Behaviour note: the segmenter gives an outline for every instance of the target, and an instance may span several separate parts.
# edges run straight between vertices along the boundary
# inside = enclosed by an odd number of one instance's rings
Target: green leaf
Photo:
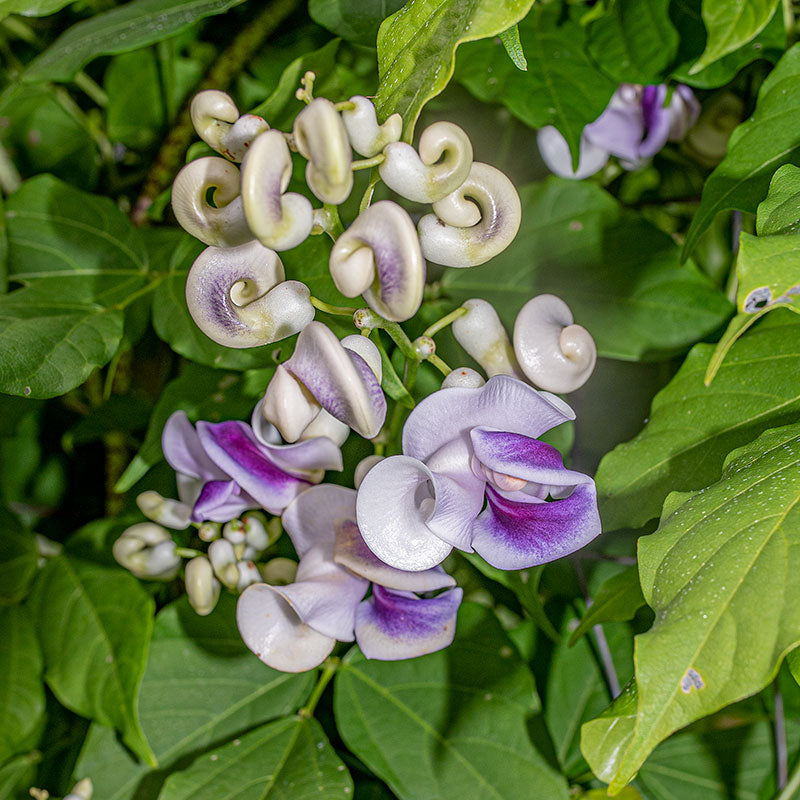
[[[25,529],[15,515],[0,506],[0,604],[10,604],[18,602],[24,597],[37,570],[38,555],[34,535],[31,531]]]
[[[374,47],[381,22],[400,8],[405,0],[309,0],[308,8],[309,14],[314,21],[344,39],[368,46]]]
[[[76,774],[91,775],[97,795],[107,800],[128,800],[147,790],[149,796],[155,796],[154,786],[192,757],[244,733],[253,727],[296,710],[309,694],[314,680],[314,671],[298,675],[277,672],[265,666],[243,645],[235,624],[235,599],[223,594],[216,609],[208,617],[197,617],[184,597],[164,608],[156,618],[150,650],[139,698],[139,710],[142,726],[160,766],[156,772],[136,762],[118,742],[112,730],[100,725],[92,725],[76,768]]]
[[[83,382],[96,367],[104,365],[116,351],[123,335],[124,307],[128,296],[145,285],[148,261],[140,236],[111,200],[87,194],[44,174],[28,181],[7,201],[6,211],[9,241],[8,279],[24,286],[0,298],[0,391],[31,397],[51,397],[68,391]]]
[[[61,555],[51,560],[39,574],[30,597],[30,605],[44,655],[47,684],[62,704],[78,713],[120,730],[127,745],[148,763],[154,763],[154,757],[141,728],[137,708],[137,697],[142,676],[151,632],[154,602],[136,579],[124,570],[99,566]]]
[[[708,39],[705,50],[690,72],[698,72],[724,56],[736,50],[751,40],[766,26],[773,14],[780,0],[702,0],[702,15],[708,35]]]
[[[291,352],[294,345],[294,337],[256,348],[234,349],[220,345],[211,340],[199,329],[190,316],[185,299],[186,276],[194,261],[205,246],[180,231],[170,231],[172,251],[168,266],[163,267],[169,274],[156,290],[153,303],[153,324],[157,334],[182,356],[204,365],[224,369],[243,370],[276,365],[275,355],[280,354],[283,361]],[[298,247],[281,253],[281,259],[284,264],[287,278],[301,281],[307,285],[314,296],[337,305],[344,305],[349,302],[337,292],[331,279],[328,264],[331,244],[327,237],[316,236],[308,239]]]
[[[169,382],[161,393],[149,421],[144,441],[114,488],[118,492],[126,492],[153,466],[162,460],[161,436],[166,419],[175,411],[185,410],[192,422],[202,419],[214,422],[248,417],[255,403],[254,398],[244,394],[244,378],[238,375],[205,368],[189,363],[185,367],[181,375]]]
[[[519,26],[521,44],[529,59],[530,67],[527,72],[520,72],[510,63],[502,43],[497,40],[486,40],[466,46],[458,58],[457,79],[482,102],[501,102],[519,119],[535,129],[554,124],[569,143],[576,165],[583,128],[601,115],[616,88],[616,83],[599,71],[586,53],[586,30],[576,20],[562,16],[560,4],[537,4]]]
[[[754,313],[766,307],[784,307],[800,313],[800,306],[794,302],[800,289],[800,271],[797,266],[800,253],[800,234],[765,236],[757,236],[741,232],[736,272],[738,280],[737,297],[737,306],[740,312]]]
[[[778,167],[787,163],[800,163],[800,45],[794,45],[783,57],[761,86],[754,114],[735,129],[729,141],[726,156],[710,175],[703,190],[702,199],[685,239],[683,257],[690,255],[700,237],[720,211],[734,209],[754,213],[767,192],[771,176]]]
[[[327,800],[352,796],[353,780],[328,741],[322,728],[316,720],[295,716],[272,722],[197,760],[187,769],[169,777],[158,800],[218,800],[222,796],[230,800],[249,800],[321,798]]]
[[[602,459],[596,475],[601,514],[605,531],[640,526],[658,515],[668,492],[698,489],[719,478],[724,459],[732,449],[743,445],[767,428],[786,424],[796,419],[800,408],[800,387],[795,377],[800,369],[800,323],[792,314],[776,312],[760,323],[758,328],[734,344],[711,385],[707,388],[702,381],[715,346],[701,344],[692,349],[677,375],[654,399],[648,424],[636,438],[619,446]]]
[[[657,617],[652,629],[636,638],[636,675],[639,693],[635,730],[628,745],[619,750],[607,773],[613,772],[611,791],[628,783],[657,744],[677,729],[724,706],[760,691],[775,675],[783,656],[800,641],[796,620],[800,611],[800,594],[795,577],[800,566],[800,470],[800,424],[766,431],[753,443],[729,454],[720,480],[691,497],[662,523],[656,533],[639,539],[639,566],[644,596]]]
[[[404,126],[404,140],[411,141],[418,116],[424,105],[445,88],[453,73],[456,48],[462,43],[498,35],[522,19],[531,7],[533,0],[469,0],[465,3],[458,0],[410,0],[402,9],[390,17],[381,25],[377,41],[379,73],[380,80],[375,103],[379,118],[383,120],[395,113],[402,114]]]
[[[507,30],[500,33],[499,37],[509,56],[513,64],[521,71],[527,71],[528,67],[527,62],[520,40],[519,29],[516,24]]]
[[[0,674],[4,677],[0,684],[0,718],[3,722],[0,728],[0,764],[12,756],[29,749],[35,744],[39,727],[45,712],[45,698],[42,677],[43,666],[42,655],[36,636],[36,630],[27,610],[21,606],[0,608]]]
[[[72,0],[0,0],[0,19],[12,14],[20,14],[24,16],[45,16],[54,13],[74,1]]]
[[[501,570],[489,564],[481,557],[476,554],[463,553],[463,557],[486,577],[497,582],[514,593],[523,608],[539,628],[551,639],[556,642],[560,640],[560,636],[545,612],[544,605],[538,590],[544,568],[544,566],[538,566],[519,571]]]
[[[149,45],[177,34],[203,18],[226,12],[244,0],[133,0],[133,1],[91,17],[74,25],[59,36],[53,44],[30,62],[20,78],[26,82],[49,81],[70,81],[88,62],[101,55],[123,53]]]
[[[592,604],[587,610],[578,626],[573,632],[569,640],[569,645],[572,646],[596,625],[605,622],[618,622],[631,620],[645,603],[641,588],[637,568],[631,567],[606,580],[597,593]]]
[[[758,236],[795,233],[800,230],[800,168],[791,164],[786,164],[778,169],[771,179],[767,196],[758,206],[756,222],[756,232]]]
[[[377,335],[373,341],[379,350],[381,361],[382,374],[381,387],[387,395],[398,402],[405,407],[411,409],[415,407],[415,401],[407,389],[398,375],[379,338]]]
[[[589,54],[607,75],[616,81],[647,84],[658,83],[675,56],[679,41],[678,34],[669,17],[669,0],[618,0],[608,8],[605,14],[589,24],[587,32]]]
[[[36,772],[36,766],[43,756],[39,751],[35,750],[19,756],[4,764],[0,769],[0,800],[10,800],[18,798],[33,784]]]
[[[348,747],[403,800],[492,797],[557,800],[568,797],[566,784],[533,747],[526,732],[526,721],[536,709],[534,681],[490,611],[466,603],[460,608],[456,641],[445,650],[419,658],[395,662],[368,661],[355,649],[344,661],[335,679],[334,710],[339,731]]]
[[[569,304],[577,322],[591,331],[600,355],[627,360],[657,360],[681,351],[721,326],[732,308],[721,292],[693,266],[679,268],[679,250],[672,238],[636,214],[624,210],[612,196],[593,184],[552,177],[542,184],[530,184],[519,189],[524,211],[521,229],[514,242],[488,264],[467,270],[447,270],[441,282],[448,297],[459,303],[476,296],[492,302],[510,331],[520,307],[532,296],[546,292],[557,294]]]

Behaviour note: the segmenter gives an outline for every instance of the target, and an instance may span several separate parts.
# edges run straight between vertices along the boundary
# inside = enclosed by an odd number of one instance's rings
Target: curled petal
[[[367,365],[379,383],[382,378],[382,366],[380,353],[376,345],[367,337],[357,334],[347,336],[340,340],[341,345],[346,349],[359,356]]]
[[[262,132],[270,128],[263,118],[250,114],[240,116],[236,105],[226,93],[216,90],[207,90],[197,93],[192,101],[190,111],[192,122],[198,134],[209,146],[234,161],[241,161],[250,144]]]
[[[464,592],[459,588],[455,588],[428,599],[421,599],[407,592],[396,592],[374,585],[372,596],[359,605],[356,615],[355,631],[357,643],[366,657],[382,660],[396,660],[420,656],[445,648],[452,642],[455,632],[457,612]]]
[[[473,152],[469,137],[460,127],[448,122],[436,122],[428,127],[420,136],[419,155],[410,144],[399,142],[391,143],[384,149],[385,159],[379,166],[380,177],[388,187],[407,199],[423,203],[436,202],[460,187],[468,177],[472,163]]]
[[[223,522],[229,520],[246,510],[256,507],[259,503],[248,495],[242,493],[241,488],[235,481],[226,479],[205,482],[194,500],[192,512],[192,521],[199,523],[204,521]]]
[[[199,439],[195,428],[189,421],[185,411],[176,411],[170,416],[165,424],[162,434],[162,450],[169,465],[178,473],[200,481],[223,479],[227,477],[207,455]]]
[[[367,158],[373,157],[379,153],[389,144],[398,141],[402,133],[402,118],[400,114],[392,114],[382,125],[378,125],[374,104],[368,98],[361,96],[354,96],[349,99],[355,108],[343,110],[341,116],[352,147],[357,153]]]
[[[670,104],[671,118],[671,123],[669,131],[669,141],[681,141],[697,121],[701,111],[701,107],[690,87],[680,84],[674,90]]]
[[[475,298],[465,301],[462,307],[467,309],[467,313],[457,318],[452,325],[453,335],[466,352],[476,360],[486,372],[489,377],[499,374],[507,374],[521,377],[521,371],[506,331],[492,304],[482,299]]]
[[[548,391],[561,393],[573,391],[583,385],[589,378],[595,366],[597,352],[593,339],[586,329],[573,323],[572,313],[564,301],[553,295],[546,294],[537,296],[526,303],[517,316],[514,328],[514,350],[523,372],[536,385]]]
[[[608,161],[610,154],[608,150],[601,146],[592,142],[585,133],[582,137],[580,144],[580,151],[578,168],[573,170],[571,153],[567,141],[555,127],[547,126],[539,130],[537,137],[537,142],[542,159],[550,171],[561,177],[575,179],[583,179],[594,174],[603,168]]]
[[[298,245],[310,235],[313,225],[313,211],[310,201],[301,195],[294,193],[284,193],[290,181],[292,172],[292,160],[285,138],[280,132],[271,130],[260,134],[251,145],[243,161],[241,173],[241,191],[243,211],[252,234],[265,246],[277,250],[288,250]]]
[[[203,157],[190,162],[176,176],[172,189],[172,207],[177,221],[189,233],[207,245],[222,247],[235,247],[251,240],[253,236],[246,221],[239,190],[239,169],[221,157]],[[213,190],[213,206],[208,203],[209,190]]]
[[[269,384],[262,402],[263,417],[276,427],[286,441],[295,442],[313,419],[317,416],[321,408],[309,390],[281,364],[277,368]]]
[[[219,597],[221,587],[219,582],[214,576],[212,567],[208,559],[203,556],[198,556],[188,562],[185,569],[185,582],[189,603],[198,615],[205,616],[211,613],[216,605]]]
[[[306,182],[316,197],[326,203],[337,205],[347,199],[353,186],[352,157],[348,135],[341,117],[331,102],[323,98],[316,98],[299,113],[293,126],[293,135],[299,151],[309,162],[306,169]]]
[[[356,512],[356,492],[349,488],[332,484],[320,484],[299,495],[285,510],[282,517],[282,523],[301,559],[312,548],[321,550],[332,562],[336,535],[336,527],[347,520],[354,520]]]
[[[594,482],[576,486],[567,498],[546,502],[528,497],[526,502],[516,502],[489,486],[487,492],[488,505],[475,522],[472,542],[475,549],[488,563],[501,569],[521,569],[555,560],[578,550],[600,534],[601,528]]]
[[[271,460],[269,451],[258,442],[249,426],[237,420],[219,423],[198,422],[197,427],[199,437],[206,451],[216,464],[228,474],[259,505],[271,513],[280,513],[296,495],[308,488],[310,484],[307,479],[289,473],[280,468]]]
[[[422,250],[424,257],[436,263],[453,267],[470,267],[485,263],[505,249],[515,237],[521,223],[521,204],[514,185],[502,172],[488,165],[475,162],[466,181],[456,191],[457,198],[447,198],[433,205],[434,213],[426,215],[419,221],[418,228]],[[472,199],[480,211],[480,222],[469,227],[460,227],[463,217],[463,204]],[[450,213],[456,208],[459,213]]]
[[[238,600],[236,616],[239,631],[246,646],[263,662],[274,669],[289,672],[301,672],[312,669],[322,663],[331,652],[336,643],[336,639],[319,633],[303,622],[285,599],[277,593],[277,587],[256,583],[245,590]]]
[[[417,592],[426,592],[454,586],[456,581],[439,566],[419,572],[411,572],[397,569],[386,564],[378,559],[365,543],[354,519],[348,519],[336,525],[336,539],[334,555],[335,562],[345,567],[355,574],[381,586],[393,589]]]
[[[386,318],[395,321],[404,321],[414,315],[420,306],[425,282],[426,269],[419,242],[412,220],[404,209],[392,201],[378,201],[364,211],[339,238],[331,251],[330,268],[333,279],[340,291],[350,298],[362,294],[369,306]]]
[[[484,385],[486,381],[478,372],[468,367],[457,367],[448,374],[443,381],[441,387],[442,389],[453,388],[478,388]]]
[[[379,383],[371,369],[361,356],[345,348],[327,326],[319,322],[311,322],[304,329],[298,338],[294,353],[282,366],[304,384],[316,401],[329,413],[366,438],[372,438],[379,432],[386,416],[386,401]]]
[[[425,461],[444,445],[456,438],[468,439],[469,430],[478,426],[487,426],[536,438],[549,429],[576,417],[571,408],[557,397],[537,391],[525,383],[509,376],[497,375],[480,388],[456,388],[441,390],[430,395],[418,404],[408,417],[403,430],[403,453]]]
[[[368,472],[378,463],[383,460],[384,456],[376,455],[371,455],[362,459],[357,465],[354,472],[354,488],[357,490]]]
[[[339,448],[344,444],[350,432],[348,425],[338,420],[325,410],[321,408],[319,412],[301,433],[299,438],[301,441],[310,440],[323,437],[328,439]],[[342,470],[341,466],[337,467],[328,467],[328,469],[337,469]]]
[[[315,317],[308,287],[297,281],[283,281],[284,269],[277,254],[254,241],[237,247],[225,248],[210,247],[203,251],[194,263],[187,278],[186,299],[191,316],[200,329],[215,342],[233,348],[255,347],[274,342],[299,332]]]

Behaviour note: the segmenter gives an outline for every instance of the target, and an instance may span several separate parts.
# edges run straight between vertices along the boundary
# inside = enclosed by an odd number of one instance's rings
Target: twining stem
[[[437,333],[454,322],[457,319],[467,313],[468,310],[462,306],[449,313],[425,329],[422,335],[431,338]]]
[[[380,153],[372,158],[366,159],[354,160],[351,165],[351,169],[355,171],[372,168],[378,166],[386,159],[384,153]]]
[[[788,779],[788,759],[785,716],[784,704],[782,694],[780,690],[778,678],[776,678],[773,685],[774,689],[774,728],[776,763],[776,784],[779,790],[786,786]]]
[[[197,91],[208,89],[225,89],[253,57],[263,42],[300,4],[300,0],[272,0],[250,23],[243,28],[230,44],[219,56],[201,84],[197,87]],[[131,215],[133,223],[141,226],[145,221],[148,210],[156,198],[168,187],[183,164],[185,154],[194,136],[194,132],[189,113],[190,102],[188,99],[176,117],[174,125],[162,143],[160,150],[145,180]]]
[[[312,718],[317,705],[325,690],[328,684],[335,674],[339,667],[341,662],[337,657],[328,657],[323,664],[323,669],[313,690],[306,704],[298,712],[298,716],[304,719]]]
[[[380,182],[380,176],[377,167],[373,167],[369,178],[369,182],[365,190],[359,205],[359,213],[362,213],[370,206],[376,185]]]
[[[334,242],[341,236],[345,229],[340,216],[338,206],[326,203],[323,206],[330,224],[327,232],[328,232]]]
[[[798,791],[800,791],[800,759],[798,759],[786,784],[775,797],[775,800],[791,800],[796,797]]]
[[[400,349],[403,355],[412,361],[418,362],[419,357],[411,341],[398,323],[391,321],[382,319],[380,323],[379,327],[386,331],[392,340]]]
[[[445,377],[450,374],[452,370],[438,355],[433,354],[428,356],[426,360],[438,369]]]
[[[310,296],[311,305],[315,308],[327,314],[352,317],[356,309],[352,308],[332,305],[325,302],[313,296]]]

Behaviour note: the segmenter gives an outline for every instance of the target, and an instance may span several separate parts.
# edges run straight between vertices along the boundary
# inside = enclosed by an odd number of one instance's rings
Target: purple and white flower
[[[356,641],[367,658],[394,660],[415,657],[449,646],[454,634],[456,614],[462,598],[462,590],[454,587],[456,582],[439,567],[417,572],[400,571],[380,561],[366,545],[356,524],[356,491],[329,484],[317,486],[297,497],[285,511],[282,520],[300,558],[294,583],[278,586],[260,583],[250,586],[239,598],[236,621],[245,644],[265,663],[276,669],[296,673],[318,666],[330,653],[337,641]],[[417,595],[445,589],[432,598]],[[363,600],[371,581],[372,595]]]
[[[569,146],[559,131],[553,125],[542,128],[538,134],[538,145],[543,159],[550,170],[561,177],[580,179],[588,177],[601,169],[612,155],[619,158],[624,169],[636,169],[662,149],[668,141],[680,141],[698,118],[700,106],[691,89],[684,85],[679,85],[671,92],[665,84],[641,86],[632,84],[621,84],[598,119],[586,126],[582,135],[578,169],[573,170]]]
[[[428,570],[443,560],[454,547],[467,552],[476,551],[491,564],[502,569],[520,569],[551,561],[580,549],[601,532],[594,481],[585,474],[565,468],[558,450],[537,439],[545,431],[575,417],[571,408],[554,395],[538,391],[511,376],[497,375],[480,388],[447,388],[430,395],[412,411],[403,430],[403,455],[389,457],[372,467],[358,487],[357,522],[365,542],[381,560],[401,570]]]
[[[250,426],[240,421],[213,423],[201,421],[194,428],[183,411],[178,411],[169,418],[163,431],[162,446],[167,461],[176,471],[180,501],[189,509],[188,518],[193,522],[229,522],[247,509],[261,508],[278,515],[299,494],[321,480],[325,469],[342,469],[341,451],[328,437],[318,437],[291,445],[272,444],[259,440]]]

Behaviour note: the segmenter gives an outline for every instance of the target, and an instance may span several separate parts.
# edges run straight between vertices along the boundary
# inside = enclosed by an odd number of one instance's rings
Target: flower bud
[[[182,530],[189,526],[191,518],[191,507],[184,503],[175,500],[163,498],[158,492],[150,490],[137,495],[136,502],[143,514],[156,523],[177,530]]]
[[[370,100],[362,96],[354,96],[349,99],[355,107],[341,112],[342,119],[352,147],[357,153],[367,158],[372,158],[382,151],[388,144],[398,141],[402,134],[402,118],[400,114],[392,114],[382,125],[378,125],[375,108]]]
[[[201,540],[207,542],[212,542],[221,537],[221,522],[206,521],[199,525],[197,529],[198,535]]]
[[[470,356],[476,360],[486,372],[489,377],[499,374],[508,374],[521,378],[521,371],[506,331],[493,306],[488,302],[479,298],[473,298],[465,302],[462,307],[467,308],[467,313],[457,318],[452,325],[453,335]]]
[[[259,567],[262,578],[265,583],[276,586],[291,584],[295,579],[298,564],[289,558],[278,557],[271,560],[265,564]]]
[[[128,527],[114,543],[112,550],[115,560],[139,578],[155,580],[171,580],[177,573],[181,560],[176,551],[176,546],[167,530],[159,525],[147,522]]]
[[[254,583],[258,583],[262,582],[261,574],[255,564],[250,560],[242,560],[237,564],[238,572],[238,580],[236,588],[239,592],[243,592],[246,588]]]
[[[198,556],[188,562],[185,569],[185,584],[189,603],[198,615],[205,616],[212,612],[218,600],[221,588],[219,581],[215,578],[211,564],[206,556]]]
[[[263,513],[256,511],[250,511],[241,517],[241,521],[245,535],[245,540],[248,546],[252,548],[256,553],[260,553],[267,549],[280,536],[281,530],[279,525],[276,530],[275,526],[269,526]]]
[[[478,372],[468,367],[458,367],[450,372],[444,379],[441,386],[442,389],[453,388],[478,388],[484,385],[486,381]]]
[[[229,589],[235,589],[239,580],[238,561],[232,543],[226,539],[219,539],[211,543],[208,549],[208,557],[213,568],[214,573],[221,583]]]
[[[198,134],[210,147],[236,162],[241,161],[249,146],[260,133],[270,128],[263,118],[250,114],[240,116],[236,105],[226,93],[216,90],[206,90],[198,93],[193,98],[190,109],[191,120]]]
[[[63,800],[92,800],[93,792],[93,786],[92,781],[88,778],[84,778],[73,786],[69,794]]]

